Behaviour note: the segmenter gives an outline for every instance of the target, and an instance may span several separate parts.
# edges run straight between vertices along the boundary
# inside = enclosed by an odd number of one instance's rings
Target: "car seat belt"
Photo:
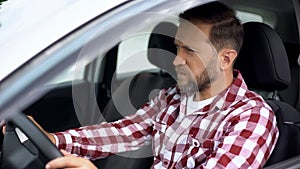
[[[298,32],[299,46],[300,44],[300,9],[299,11],[300,7],[300,0],[293,0],[294,9],[296,17],[297,24],[298,28]],[[298,66],[298,68],[299,72],[298,70],[298,95],[296,107],[297,110],[300,111],[300,76],[299,78],[300,74],[300,51],[299,53],[298,60],[297,60],[299,68]]]

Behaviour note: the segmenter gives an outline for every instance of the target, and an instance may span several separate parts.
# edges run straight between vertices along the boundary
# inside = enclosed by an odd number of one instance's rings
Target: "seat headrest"
[[[285,48],[281,39],[275,30],[274,30],[269,26],[265,24],[257,22],[249,22],[244,24],[243,23],[244,33],[244,39],[243,44],[236,61],[234,67],[239,70],[242,74],[248,86],[248,87],[259,90],[268,91],[282,90],[288,87],[290,83],[290,71],[287,54]]]
[[[177,30],[178,27],[174,24],[170,22],[162,22],[157,25],[154,28],[150,36],[148,46],[148,60],[154,65],[164,70],[170,74],[175,76],[175,70],[173,64],[172,64],[174,59],[176,55],[176,48],[174,44],[174,41]]]

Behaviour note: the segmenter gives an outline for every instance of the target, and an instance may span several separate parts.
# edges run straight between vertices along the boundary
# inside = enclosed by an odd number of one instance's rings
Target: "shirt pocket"
[[[166,124],[155,121],[155,123],[153,125],[153,130],[152,135],[154,143],[152,145],[153,147],[152,148],[154,151],[154,155],[157,156],[158,156],[161,149],[163,145],[163,141],[165,136],[165,133],[167,129],[167,125]]]
[[[210,139],[198,139],[191,135],[188,135],[187,142],[187,147],[184,152],[183,151],[182,158],[178,162],[176,168],[194,168],[204,162],[209,155],[213,153],[216,149],[220,142],[216,140]]]

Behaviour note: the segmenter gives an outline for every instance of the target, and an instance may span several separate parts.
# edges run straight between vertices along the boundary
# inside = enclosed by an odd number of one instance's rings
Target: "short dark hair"
[[[239,52],[242,44],[243,38],[244,32],[243,34],[243,29],[241,23],[237,17],[235,11],[222,3],[217,1],[212,2],[199,6],[195,7],[184,12],[179,15],[180,18],[191,22],[195,21],[199,21],[205,24],[211,25],[211,27],[209,35],[209,39],[216,49],[218,51],[226,47],[230,47]]]

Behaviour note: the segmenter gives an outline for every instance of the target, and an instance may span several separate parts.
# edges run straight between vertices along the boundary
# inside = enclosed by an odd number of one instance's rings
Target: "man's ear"
[[[232,49],[222,49],[219,53],[220,65],[220,69],[223,70],[231,69],[233,67],[234,61],[237,56],[237,51]]]

